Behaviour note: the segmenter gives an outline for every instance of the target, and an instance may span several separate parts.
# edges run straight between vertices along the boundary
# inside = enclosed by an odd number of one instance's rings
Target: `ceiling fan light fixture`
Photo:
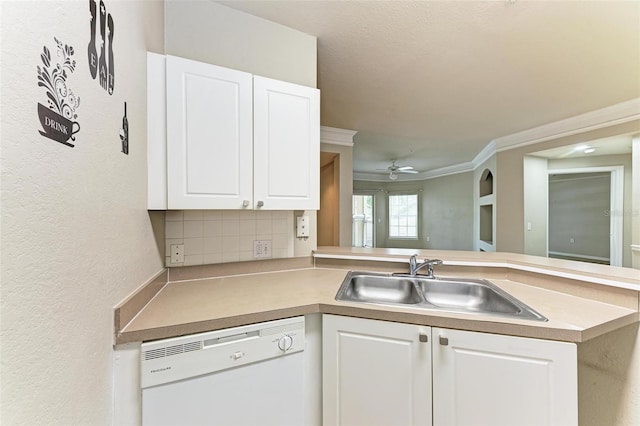
[[[392,180],[397,180],[398,176],[398,175],[392,172],[390,172],[389,175],[389,179]]]

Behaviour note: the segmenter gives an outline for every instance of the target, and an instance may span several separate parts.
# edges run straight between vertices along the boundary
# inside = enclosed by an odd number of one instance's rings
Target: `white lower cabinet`
[[[431,350],[430,327],[330,315],[323,315],[323,425],[432,425],[431,400]]]
[[[433,328],[433,417],[435,425],[578,425],[577,392],[577,349],[576,344],[464,331]]]
[[[578,425],[577,390],[577,349],[576,344],[447,329],[330,315],[323,315],[323,425]]]

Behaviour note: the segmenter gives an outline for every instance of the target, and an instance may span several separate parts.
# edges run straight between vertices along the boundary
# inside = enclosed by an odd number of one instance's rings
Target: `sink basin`
[[[416,304],[424,301],[413,281],[409,279],[389,276],[369,275],[365,275],[355,274],[349,281],[349,285],[346,286],[343,293],[344,300],[367,302],[410,304]]]
[[[351,271],[347,275],[336,296],[336,300],[342,301],[390,305],[401,305],[419,308],[476,314],[495,315],[543,321],[548,321],[545,317],[490,282],[483,279],[451,278],[427,278],[419,276],[395,275]]]

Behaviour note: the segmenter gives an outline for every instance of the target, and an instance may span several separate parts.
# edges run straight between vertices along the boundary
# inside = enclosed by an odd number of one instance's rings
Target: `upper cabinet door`
[[[319,210],[319,167],[320,139],[320,93],[318,89],[261,77],[254,75],[254,204],[256,209],[281,210]]]
[[[167,56],[166,68],[167,74],[167,185],[169,209],[234,209],[251,208],[253,203],[252,194],[253,177],[252,172],[252,74],[171,56]]]

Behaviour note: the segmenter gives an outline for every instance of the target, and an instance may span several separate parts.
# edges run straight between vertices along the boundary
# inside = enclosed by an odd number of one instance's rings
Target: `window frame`
[[[421,198],[420,191],[416,190],[408,190],[406,191],[389,191],[386,198],[387,204],[387,227],[386,231],[388,240],[407,241],[420,241],[420,230]],[[392,223],[391,218],[391,197],[396,196],[409,196],[412,195],[416,197],[416,236],[391,236],[391,230]]]

